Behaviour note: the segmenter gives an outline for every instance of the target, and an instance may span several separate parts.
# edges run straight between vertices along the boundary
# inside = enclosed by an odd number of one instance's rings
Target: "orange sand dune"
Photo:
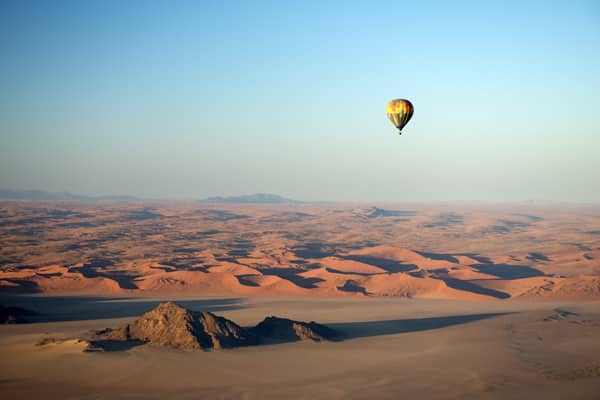
[[[198,271],[176,271],[159,273],[142,277],[135,280],[135,284],[142,292],[149,293],[188,293],[193,292],[199,295],[209,295],[231,293],[236,293],[240,291],[240,284],[238,280],[233,274],[224,272],[206,273]]]
[[[371,206],[334,204],[314,205],[210,205],[194,203],[77,203],[0,201],[0,238],[0,292],[154,295],[180,293],[185,296],[223,294],[258,296],[358,296],[441,297],[480,299],[517,298],[540,299],[560,298],[600,300],[597,284],[600,273],[600,209],[595,206],[549,206],[399,205]]]
[[[364,277],[364,275],[360,275],[348,273],[339,274],[339,273],[333,272],[326,267],[320,267],[304,272],[297,275],[306,278],[315,280],[313,284],[317,289],[310,289],[321,295],[328,296],[341,296],[364,295],[364,288],[360,286],[360,283]],[[349,289],[342,289],[350,283]]]
[[[34,270],[30,269],[24,269],[12,272],[3,272],[1,276],[3,283],[2,285],[14,288],[19,286],[26,290],[25,282],[35,285],[35,290],[46,293],[66,293],[73,294],[78,293],[101,294],[118,294],[124,292],[115,280],[105,277],[86,277],[82,274],[78,272],[69,272],[68,268],[63,266],[53,265]]]
[[[206,270],[211,273],[216,273],[225,272],[230,273],[236,276],[241,275],[261,275],[260,271],[245,265],[235,263],[227,262],[220,262],[220,265],[210,267]]]
[[[375,246],[352,251],[347,254],[351,255],[355,255],[375,257],[383,259],[398,261],[404,264],[413,264],[418,266],[422,269],[437,269],[450,268],[457,265],[457,263],[441,259],[433,259],[422,255],[415,251],[406,248],[387,246]]]
[[[549,277],[537,277],[509,280],[482,280],[476,282],[480,286],[508,293],[512,297],[516,297],[532,299],[589,300],[596,300],[600,298],[600,277],[596,276],[580,276],[578,277],[563,278]]]
[[[434,298],[473,299],[492,299],[488,296],[485,296],[465,291],[453,289],[449,287],[441,280],[429,278],[418,278],[402,273],[397,273],[388,275],[375,275],[364,278],[361,284],[369,293],[378,296],[407,297]]]

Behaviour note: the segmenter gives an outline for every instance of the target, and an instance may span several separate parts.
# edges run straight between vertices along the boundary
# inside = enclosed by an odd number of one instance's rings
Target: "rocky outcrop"
[[[154,309],[146,313],[139,319],[118,329],[106,329],[102,331],[96,332],[98,338],[104,340],[137,340],[161,346],[185,349],[195,349],[228,348],[253,344],[256,340],[251,333],[229,320],[215,315],[209,312],[193,312],[182,307],[173,302],[167,302],[159,305]]]
[[[256,326],[248,329],[240,327],[232,321],[208,312],[193,312],[182,307],[173,302],[168,302],[161,304],[138,319],[131,323],[116,329],[109,328],[94,332],[93,345],[100,346],[109,341],[139,341],[159,346],[190,350],[199,349],[216,349],[255,345],[263,343],[284,342],[303,340],[319,341],[333,339],[336,335],[336,331],[314,322],[309,323],[274,317],[268,317]]]
[[[253,333],[264,341],[280,341],[284,342],[304,340],[320,341],[327,340],[333,340],[338,334],[332,329],[313,321],[307,322],[296,321],[288,319],[271,316],[266,318],[255,327],[251,329]]]

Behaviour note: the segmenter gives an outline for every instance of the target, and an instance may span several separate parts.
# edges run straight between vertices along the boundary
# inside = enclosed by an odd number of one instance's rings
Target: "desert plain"
[[[57,202],[4,201],[0,205],[0,304],[30,310],[29,323],[0,326],[0,392],[3,398],[150,399],[390,398],[473,399],[600,399],[600,207],[587,205],[303,204],[254,205],[189,203]],[[78,338],[86,332],[127,323],[168,298],[195,311],[210,311],[248,327],[271,315],[321,323],[341,333],[339,341],[300,341],[230,349],[186,351],[145,344],[101,352],[85,352]],[[66,340],[43,346],[36,345],[45,339],[58,337]]]

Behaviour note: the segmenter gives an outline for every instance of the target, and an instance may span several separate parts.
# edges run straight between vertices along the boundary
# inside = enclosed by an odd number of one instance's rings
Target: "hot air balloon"
[[[401,135],[402,128],[408,123],[411,118],[413,114],[414,109],[412,103],[405,99],[395,99],[388,102],[386,109],[387,115],[390,120],[398,130],[399,135]]]

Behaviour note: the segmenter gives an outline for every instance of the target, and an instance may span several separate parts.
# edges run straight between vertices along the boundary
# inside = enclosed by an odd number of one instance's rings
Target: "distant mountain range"
[[[101,200],[114,201],[139,201],[139,198],[132,196],[91,196],[77,195],[67,192],[48,192],[36,190],[4,190],[0,189],[0,199],[21,200],[48,201],[97,201]]]
[[[73,194],[68,192],[49,192],[37,190],[18,190],[0,189],[0,199],[7,200],[53,201],[128,201],[132,202],[139,201],[144,200],[134,196],[90,196]],[[198,201],[202,203],[241,204],[299,204],[303,202],[286,198],[278,195],[265,193],[257,193],[257,194],[223,197],[219,196],[206,198]]]
[[[259,204],[288,204],[301,203],[301,202],[283,197],[278,195],[265,193],[257,193],[257,194],[223,197],[219,196],[215,197],[210,197],[199,201],[205,203],[236,203]]]

